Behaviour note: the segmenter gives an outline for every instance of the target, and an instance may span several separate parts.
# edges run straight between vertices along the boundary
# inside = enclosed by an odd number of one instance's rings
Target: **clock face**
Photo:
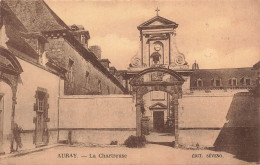
[[[154,48],[157,52],[158,51],[161,49],[161,45],[159,44],[155,44]]]

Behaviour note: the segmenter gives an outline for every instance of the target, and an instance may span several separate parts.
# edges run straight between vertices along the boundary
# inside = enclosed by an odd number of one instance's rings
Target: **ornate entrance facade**
[[[168,125],[171,127],[175,136],[175,147],[178,147],[178,109],[179,101],[177,100],[181,99],[182,95],[182,84],[184,83],[184,79],[176,72],[173,70],[165,68],[157,67],[152,67],[154,68],[149,68],[144,70],[139,73],[130,81],[130,85],[132,86],[132,93],[134,96],[136,100],[136,135],[141,137],[144,133],[144,129],[142,125],[142,120],[144,119],[143,96],[147,93],[153,91],[160,91],[167,92],[171,96],[169,117],[167,120]]]

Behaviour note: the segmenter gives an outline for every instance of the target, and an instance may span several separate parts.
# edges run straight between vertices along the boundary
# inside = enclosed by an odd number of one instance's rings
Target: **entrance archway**
[[[12,152],[13,148],[13,136],[12,136],[14,125],[14,121],[16,100],[16,95],[18,83],[19,75],[23,72],[22,68],[20,64],[14,55],[3,47],[0,47],[0,82],[3,88],[0,90],[1,98],[1,103],[6,100],[7,102],[2,103],[5,104],[9,104],[8,106],[9,108],[4,109],[6,105],[2,107],[1,119],[4,119],[0,121],[2,124],[2,128],[3,124],[10,125],[10,128],[8,127],[10,130],[6,130],[5,132],[9,132],[8,135],[3,135],[3,129],[0,129],[0,138],[3,139],[1,144],[0,142],[0,152],[4,153],[3,152],[3,145],[5,146],[7,145],[3,143],[9,143],[4,139],[2,138],[7,137],[12,137],[10,140],[11,144],[10,149]],[[12,121],[9,123],[4,123],[4,121],[3,120],[7,120],[8,118],[9,116],[9,121]],[[6,86],[9,86],[10,90],[4,90],[8,88],[9,87]],[[4,97],[8,97],[9,103],[6,98]],[[8,114],[11,114],[7,116],[4,116]],[[6,149],[5,152],[7,152]]]
[[[133,94],[136,99],[136,134],[137,136],[141,136],[143,135],[142,126],[142,120],[143,100],[143,96],[147,93],[153,91],[163,91],[168,93],[171,95],[170,108],[169,124],[174,126],[173,129],[174,129],[175,141],[175,147],[178,147],[179,138],[178,129],[178,99],[181,99],[182,95],[182,85],[185,81],[178,73],[173,70],[165,68],[157,67],[152,67],[154,68],[149,68],[142,71],[135,76],[130,82],[130,84],[132,87]]]

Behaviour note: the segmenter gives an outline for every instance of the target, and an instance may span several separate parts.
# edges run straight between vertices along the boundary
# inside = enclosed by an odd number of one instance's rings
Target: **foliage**
[[[126,139],[124,143],[127,147],[132,148],[139,148],[144,147],[146,143],[146,139],[145,136],[134,136],[132,135],[130,136]]]
[[[110,145],[118,145],[118,141],[111,141]]]

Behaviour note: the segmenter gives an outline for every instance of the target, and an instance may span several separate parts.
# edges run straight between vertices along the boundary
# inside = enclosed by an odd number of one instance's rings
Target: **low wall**
[[[136,125],[136,114],[134,102],[132,96],[128,95],[93,95],[89,96],[76,95],[72,96],[64,96],[59,99],[59,129],[60,127],[59,136],[60,140],[68,140],[68,132],[72,130],[72,140],[75,142],[93,143],[104,144],[108,144],[112,141],[117,141],[123,143],[126,138],[131,135],[135,135]]]
[[[256,130],[259,121],[257,117],[258,113],[256,106],[256,99],[252,93],[246,92],[241,92],[237,93],[195,93],[191,95],[184,95],[180,102],[179,113],[179,134],[180,144],[186,146],[197,146],[195,145],[211,147],[234,145],[240,145],[239,143],[235,144],[231,143],[230,137],[239,136],[239,138],[243,139],[245,131],[248,136],[253,130]],[[242,143],[246,143],[247,139]]]

